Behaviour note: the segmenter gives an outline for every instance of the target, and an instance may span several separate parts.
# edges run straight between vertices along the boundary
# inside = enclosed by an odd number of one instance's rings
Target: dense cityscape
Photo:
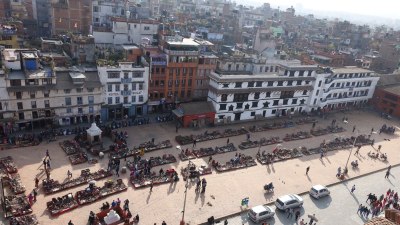
[[[397,152],[400,108],[400,31],[385,25],[363,25],[339,18],[326,19],[310,14],[298,14],[295,7],[273,8],[268,2],[258,6],[248,6],[225,0],[152,0],[144,1],[122,0],[0,0],[0,160],[2,217],[0,222],[12,225],[63,224],[73,225],[124,224],[231,224],[389,224],[400,224],[400,214],[394,173],[399,171],[400,156]],[[374,186],[375,175],[383,178],[379,185]],[[343,205],[339,204],[354,198],[355,202]]]

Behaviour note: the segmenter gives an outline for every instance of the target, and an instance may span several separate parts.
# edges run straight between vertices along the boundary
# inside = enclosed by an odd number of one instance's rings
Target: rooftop
[[[209,102],[193,102],[189,103],[182,103],[180,106],[183,112],[183,115],[191,115],[207,113],[211,112],[215,112],[215,111],[211,103]]]
[[[372,73],[374,72],[366,69],[355,67],[350,66],[348,67],[338,68],[334,68],[333,67],[332,72],[336,74],[345,73]]]
[[[184,38],[181,40],[175,39],[171,40],[167,40],[167,42],[169,45],[186,46],[197,46],[201,45],[194,40],[195,39],[188,38]]]

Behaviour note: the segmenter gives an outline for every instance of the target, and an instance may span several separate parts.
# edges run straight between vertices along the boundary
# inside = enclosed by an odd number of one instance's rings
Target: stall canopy
[[[88,129],[87,130],[87,138],[90,143],[97,142],[101,141],[101,137],[102,131],[96,124],[97,123],[92,123],[91,127]]]

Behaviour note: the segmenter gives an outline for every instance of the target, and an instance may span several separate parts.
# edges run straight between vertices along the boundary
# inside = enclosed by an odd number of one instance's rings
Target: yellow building
[[[11,25],[0,25],[0,46],[4,46],[6,48],[18,48],[20,47],[18,42],[17,33],[17,29],[15,26]]]

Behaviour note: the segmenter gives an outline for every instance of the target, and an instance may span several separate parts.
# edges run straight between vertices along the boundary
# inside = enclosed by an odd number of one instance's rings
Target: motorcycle
[[[264,185],[264,190],[266,190],[268,192],[273,192],[274,191],[274,187],[272,181],[271,183]]]
[[[353,169],[358,168],[358,161],[356,160],[357,161],[352,161],[351,164]]]

